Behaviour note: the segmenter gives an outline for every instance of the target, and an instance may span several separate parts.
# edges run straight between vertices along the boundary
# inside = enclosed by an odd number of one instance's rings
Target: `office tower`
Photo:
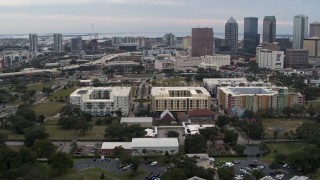
[[[212,55],[213,53],[213,29],[211,28],[192,28],[192,56],[195,57],[199,56]]]
[[[303,46],[305,50],[308,50],[309,56],[309,61],[313,63],[315,62],[319,62],[320,60],[320,41],[319,37],[312,37],[314,38],[310,38],[304,39],[304,44]]]
[[[122,43],[136,43],[136,41],[135,37],[126,37],[122,38]]]
[[[293,33],[293,49],[303,49],[303,40],[308,37],[308,17],[304,15],[296,15],[295,17],[294,15]]]
[[[186,49],[191,49],[192,43],[192,38],[189,36],[185,36],[187,37],[183,37],[182,40],[182,47]]]
[[[288,49],[286,52],[286,54],[284,64],[285,68],[302,68],[307,66],[309,62],[308,58],[309,56],[308,50],[302,49]]]
[[[227,40],[229,47],[230,45],[231,50],[231,54],[233,54],[237,53],[238,49],[238,25],[236,21],[232,16],[227,22],[225,26],[225,39]]]
[[[275,42],[276,36],[276,20],[275,16],[265,16],[263,22],[263,42],[266,43],[271,43]]]
[[[80,53],[82,50],[82,37],[75,37],[77,38],[72,38],[71,41],[71,52],[76,53]]]
[[[37,34],[29,34],[29,45],[30,43],[29,47],[29,51],[34,53],[38,52],[38,38]]]
[[[163,44],[166,46],[171,47],[175,45],[175,39],[176,41],[175,35],[171,33],[168,33],[164,35],[163,38]]]
[[[145,41],[145,37],[140,36],[142,37],[136,37],[136,42],[139,48],[144,48],[146,45]]]
[[[53,34],[54,43],[53,45],[53,49],[55,53],[61,53],[62,51],[62,34]]]
[[[244,20],[244,49],[249,53],[250,53],[254,54],[255,52],[256,47],[259,45],[260,41],[260,37],[258,34],[258,18],[256,17],[245,17]]]
[[[316,21],[312,23],[310,23],[310,31],[309,36],[312,37],[320,37],[320,22]]]

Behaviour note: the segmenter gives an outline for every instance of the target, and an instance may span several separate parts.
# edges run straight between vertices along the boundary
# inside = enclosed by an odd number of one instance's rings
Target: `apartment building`
[[[151,111],[154,112],[161,112],[166,110],[172,111],[185,112],[196,109],[210,109],[211,102],[210,104],[211,97],[210,94],[205,88],[201,87],[153,87],[151,90],[151,96],[152,100],[151,105]]]
[[[305,101],[304,96],[299,93],[289,93],[288,88],[284,87],[267,88],[263,87],[218,87],[218,93],[217,97],[219,104],[223,106],[229,113],[234,113],[238,111],[251,110],[255,112],[259,111],[259,110],[278,113],[282,111],[283,108],[287,107],[291,107],[296,104],[304,105]]]
[[[120,110],[124,116],[128,116],[131,103],[131,87],[83,87],[73,92],[70,96],[70,103],[74,105],[80,106],[81,110],[90,113],[94,116],[104,116],[113,112]]]

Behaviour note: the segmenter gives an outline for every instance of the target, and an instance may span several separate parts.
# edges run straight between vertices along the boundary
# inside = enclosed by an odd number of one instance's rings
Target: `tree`
[[[119,157],[125,154],[126,154],[125,151],[125,149],[121,146],[116,146],[113,151],[113,154],[117,157]]]
[[[61,152],[57,152],[57,153],[53,155],[53,156],[48,159],[48,165],[50,166],[60,174],[64,171],[72,168],[74,163],[73,162],[72,158],[69,154]]]
[[[306,147],[308,148],[304,148],[302,151],[298,151],[290,154],[287,159],[289,164],[291,165],[297,169],[301,169],[304,173],[311,173],[316,171],[320,166],[320,153],[318,148],[314,147]]]
[[[231,146],[235,146],[237,143],[237,139],[238,141],[239,134],[232,130],[226,130],[225,132],[223,141],[226,143],[230,144]]]
[[[287,159],[287,155],[282,153],[278,153],[275,157],[274,160],[278,163],[283,164]]]
[[[206,140],[202,135],[198,134],[195,135],[187,136],[185,140],[185,152],[188,153],[205,153],[206,151]]]
[[[221,128],[228,124],[229,124],[230,120],[228,116],[226,116],[222,115],[223,116],[219,115],[221,116],[218,116],[218,118],[216,122],[216,125]]]
[[[36,140],[31,148],[36,154],[37,157],[40,158],[47,158],[51,156],[56,150],[57,149],[55,145],[49,140],[48,139],[44,139],[42,140]]]
[[[269,163],[269,168],[273,170],[279,169],[280,167],[280,165],[275,161],[273,161],[270,165]]]
[[[167,137],[179,137],[179,133],[178,133],[175,131],[170,131],[167,133]]]
[[[105,176],[103,172],[102,171],[100,178],[100,179],[104,180],[102,179],[105,179]]]
[[[7,135],[1,132],[0,135],[0,149],[6,147],[6,145]]]
[[[205,137],[206,140],[209,140],[214,141],[215,139],[216,134],[217,136],[218,131],[216,127],[210,127],[203,129],[199,129],[200,134]]]
[[[47,134],[45,128],[41,126],[34,126],[36,127],[31,127],[26,129],[25,132],[24,136],[25,138],[24,142],[25,146],[30,147],[33,145],[36,140],[39,140],[44,139],[49,137],[49,136],[48,132]]]
[[[164,174],[162,174],[164,175],[160,178],[164,180],[169,180],[188,179],[185,173],[186,172],[182,170],[184,169],[177,168],[172,169],[174,170],[168,171]]]
[[[253,111],[249,110],[245,110],[243,114],[243,118],[246,118],[251,119],[255,116],[254,115]]]
[[[260,179],[264,177],[265,175],[265,173],[263,171],[259,170],[253,170],[251,174],[256,178],[254,179]]]
[[[235,173],[233,168],[229,167],[222,167],[224,168],[219,168],[218,171],[219,179],[222,180],[228,180],[233,179]]]
[[[36,162],[36,157],[32,151],[31,150],[31,149],[24,147],[23,147],[19,150],[18,155],[19,159],[22,164],[32,164]]]
[[[79,131],[83,134],[81,135],[85,135],[86,132],[93,129],[91,128],[93,127],[89,122],[84,119],[82,119],[77,121],[76,120],[76,124],[74,126],[75,131]]]
[[[43,123],[45,119],[44,115],[38,115],[37,120],[38,123]]]
[[[145,156],[147,154],[147,150],[146,149],[142,149],[142,152]]]
[[[243,145],[237,144],[234,148],[234,150],[238,153],[236,154],[242,155],[243,154],[246,147],[247,146]]]
[[[132,157],[131,161],[132,167],[132,171],[135,172],[138,170],[140,163],[140,158],[136,156],[134,157]]]

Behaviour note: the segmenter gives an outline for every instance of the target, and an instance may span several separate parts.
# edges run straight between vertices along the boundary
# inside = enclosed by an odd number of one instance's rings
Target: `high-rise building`
[[[304,49],[308,50],[309,54],[309,61],[312,63],[320,61],[320,41],[319,37],[312,37],[314,38],[310,38],[304,39]]]
[[[53,49],[55,53],[61,53],[62,51],[62,34],[53,34],[54,43],[53,44]]]
[[[303,49],[303,40],[308,37],[308,17],[304,15],[296,15],[295,17],[294,15],[293,33],[293,49]]]
[[[250,53],[254,54],[255,52],[256,47],[259,45],[260,41],[260,37],[258,34],[258,18],[256,17],[245,17],[244,20],[244,49],[249,53]]]
[[[182,42],[182,47],[186,49],[191,49],[192,43],[192,38],[189,36],[185,36],[187,37],[183,37]]]
[[[276,69],[283,69],[284,67],[284,51],[273,50],[267,49],[263,49],[263,47],[262,46],[258,46],[256,52],[256,57],[258,65],[261,68]]]
[[[276,38],[276,20],[275,16],[265,16],[263,22],[263,42],[270,43],[271,43],[275,42]]]
[[[320,37],[320,22],[316,21],[312,23],[310,23],[310,31],[309,36],[312,37]]]
[[[141,36],[142,37],[136,37],[136,42],[139,48],[144,48],[146,45],[145,41],[145,37]]]
[[[211,28],[192,28],[192,56],[197,57],[195,56],[199,56],[212,55],[213,53],[213,29]]]
[[[230,45],[231,50],[231,54],[233,54],[237,53],[238,49],[238,25],[236,21],[232,16],[227,22],[225,26],[225,39],[227,40],[229,47]]]
[[[164,35],[163,38],[163,44],[166,46],[171,47],[175,45],[175,41],[176,39],[175,35],[171,33],[168,33]]]
[[[33,53],[39,52],[38,51],[38,38],[37,34],[29,34],[29,45],[30,43],[29,47],[29,51]]]
[[[80,53],[82,50],[82,37],[75,37],[77,38],[72,38],[71,41],[71,52],[76,53]]]

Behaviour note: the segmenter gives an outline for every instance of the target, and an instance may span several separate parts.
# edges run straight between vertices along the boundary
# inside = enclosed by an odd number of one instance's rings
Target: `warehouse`
[[[132,141],[132,155],[164,155],[166,151],[167,152],[170,154],[174,154],[178,153],[179,146],[178,139],[176,138],[133,138]]]
[[[152,127],[152,121],[153,121],[152,117],[122,117],[120,123],[125,123],[129,126],[137,124],[141,126],[142,127]]]

